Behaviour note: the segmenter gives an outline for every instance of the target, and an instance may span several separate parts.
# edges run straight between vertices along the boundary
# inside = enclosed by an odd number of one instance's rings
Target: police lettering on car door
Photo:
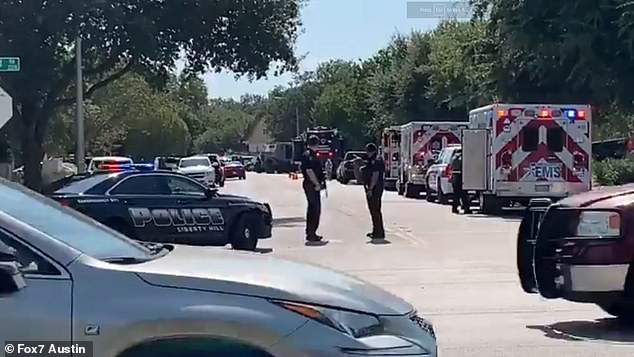
[[[166,209],[160,208],[156,209],[142,208],[129,208],[128,210],[133,223],[136,228],[143,228],[150,224],[152,224],[159,228],[175,227],[177,233],[214,232],[224,232],[225,221],[221,210],[217,208],[172,208]]]

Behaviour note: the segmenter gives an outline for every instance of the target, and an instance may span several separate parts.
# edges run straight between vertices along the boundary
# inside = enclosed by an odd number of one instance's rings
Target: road
[[[245,181],[227,181],[224,191],[244,195],[270,202],[273,210],[275,226],[273,238],[260,243],[261,253],[301,260],[351,274],[380,286],[411,302],[422,314],[433,322],[437,331],[440,355],[453,357],[494,356],[542,357],[557,356],[593,357],[602,356],[631,356],[634,352],[634,329],[622,326],[593,305],[547,300],[523,293],[517,279],[515,263],[515,241],[519,217],[491,217],[480,215],[452,215],[449,207],[420,200],[407,199],[387,191],[383,200],[388,244],[371,244],[365,236],[370,226],[369,215],[365,203],[362,187],[355,185],[342,185],[333,181],[328,188],[329,197],[324,201],[320,233],[330,242],[322,246],[306,246],[303,241],[305,204],[299,180],[291,180],[285,175],[250,174]]]

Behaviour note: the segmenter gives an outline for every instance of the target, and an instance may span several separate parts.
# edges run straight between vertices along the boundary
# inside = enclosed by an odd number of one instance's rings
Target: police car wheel
[[[258,238],[257,236],[258,222],[260,218],[257,214],[251,213],[244,213],[237,220],[231,232],[231,240],[230,242],[233,249],[253,251],[257,248]]]

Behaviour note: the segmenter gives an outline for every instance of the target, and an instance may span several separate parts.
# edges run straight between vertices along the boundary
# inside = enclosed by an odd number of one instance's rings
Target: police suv
[[[97,173],[72,182],[50,194],[52,198],[134,239],[148,242],[222,246],[229,244],[235,249],[244,250],[256,250],[258,239],[271,237],[272,217],[270,206],[266,203],[260,203],[245,197],[223,194],[185,175],[167,171],[145,171],[129,170],[112,173]]]

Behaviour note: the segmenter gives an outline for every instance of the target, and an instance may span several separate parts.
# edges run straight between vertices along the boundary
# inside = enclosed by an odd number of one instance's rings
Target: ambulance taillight
[[[502,167],[506,169],[510,169],[512,166],[512,155],[510,151],[506,151],[501,157],[501,163]]]
[[[452,178],[453,170],[453,169],[451,165],[452,164],[448,164],[445,168],[445,169],[442,174],[442,176],[447,178],[450,179]]]
[[[576,171],[584,169],[586,167],[586,163],[585,156],[581,153],[576,151],[573,155],[573,167]]]

